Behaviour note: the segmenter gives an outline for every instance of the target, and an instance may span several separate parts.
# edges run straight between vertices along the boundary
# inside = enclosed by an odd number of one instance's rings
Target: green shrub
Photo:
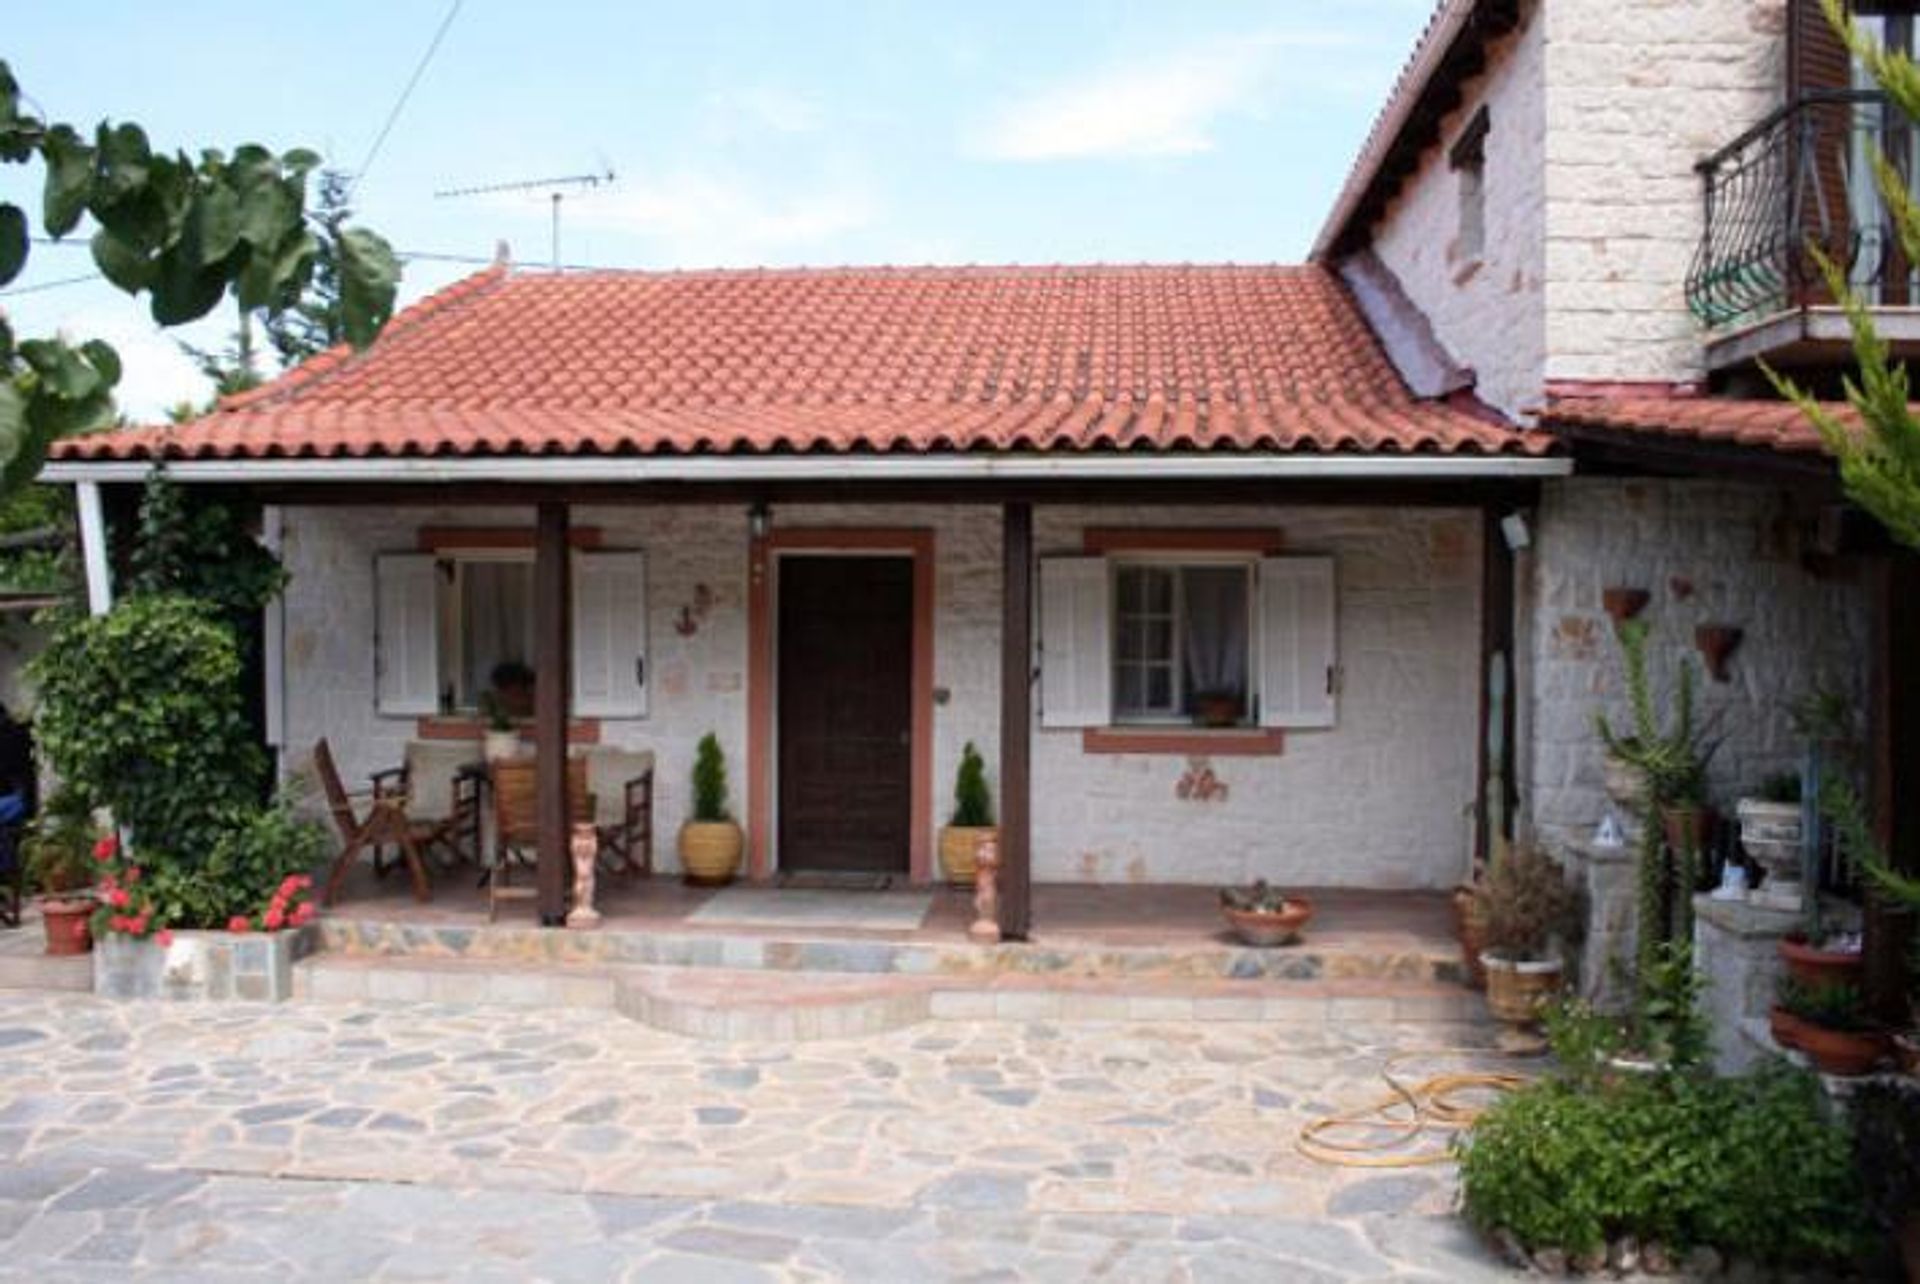
[[[994,824],[990,791],[986,780],[984,759],[970,740],[964,747],[956,778],[952,824],[957,827],[970,828],[990,827]]]
[[[209,605],[176,595],[128,597],[102,617],[69,615],[59,623],[32,671],[41,696],[36,729],[40,742],[67,787],[110,811],[145,851],[197,861],[213,848],[235,813],[256,808],[264,795],[270,766],[246,718],[241,694],[242,662],[234,636]]]
[[[1724,1079],[1680,1074],[1625,1075],[1592,1080],[1546,1079],[1496,1102],[1457,1143],[1464,1213],[1481,1230],[1508,1229],[1528,1248],[1557,1247],[1575,1254],[1597,1251],[1626,1233],[1682,1250],[1700,1244],[1770,1263],[1807,1265],[1844,1260],[1860,1243],[1859,1197],[1845,1130],[1827,1117],[1816,1082],[1808,1075],[1775,1066],[1749,1077]]]
[[[715,734],[708,732],[698,743],[693,771],[693,818],[696,822],[709,823],[728,821],[728,784],[723,752]]]
[[[56,790],[29,825],[20,845],[29,886],[36,892],[57,895],[76,892],[91,886],[95,875],[93,849],[100,834],[84,797],[75,790],[64,787]]]

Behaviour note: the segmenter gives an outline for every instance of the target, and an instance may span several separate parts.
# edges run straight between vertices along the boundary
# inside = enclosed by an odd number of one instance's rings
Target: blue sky
[[[564,199],[561,250],[565,261],[617,267],[1088,261],[1294,261],[1304,257],[1366,131],[1431,8],[1431,0],[1210,0],[1110,3],[1093,0],[877,0],[615,4],[467,0],[355,196],[360,219],[406,250],[485,256],[504,238],[520,263],[548,261],[548,198],[539,194],[435,199],[436,190],[611,169],[615,183]],[[4,58],[44,114],[88,129],[102,117],[136,120],[166,147],[311,146],[342,168],[357,169],[448,7],[444,0],[276,5],[209,0],[167,5],[128,2],[23,6],[8,18]],[[144,319],[144,307],[97,283],[0,297],[17,332],[108,337],[128,359],[122,404],[138,417],[206,391],[188,363]],[[84,250],[39,246],[15,290],[87,272]],[[437,288],[471,268],[420,262],[409,265],[403,300]],[[8,168],[0,194],[37,211],[39,172]],[[188,337],[216,346],[233,321],[222,311]]]

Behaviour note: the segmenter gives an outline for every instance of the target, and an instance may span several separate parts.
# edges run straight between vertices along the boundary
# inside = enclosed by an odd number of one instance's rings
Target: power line
[[[460,10],[464,0],[452,0],[450,7],[398,98],[394,104],[361,165],[355,174],[349,189],[349,198],[353,196],[378,154]]]
[[[10,297],[38,293],[85,283],[103,278],[103,274],[97,271],[81,275],[0,290],[0,297]]]

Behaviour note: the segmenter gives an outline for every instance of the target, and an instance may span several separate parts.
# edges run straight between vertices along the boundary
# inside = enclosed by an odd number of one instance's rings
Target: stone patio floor
[[[1371,1172],[1314,1165],[1293,1149],[1303,1121],[1376,1098],[1389,1056],[1410,1073],[1491,1064],[1479,1027],[950,1022],[857,1039],[762,1047],[700,1043],[608,1016],[442,1005],[176,1006],[0,993],[0,1271],[41,1279],[424,1278],[723,1280],[1469,1280],[1507,1277],[1453,1219],[1450,1167]]]

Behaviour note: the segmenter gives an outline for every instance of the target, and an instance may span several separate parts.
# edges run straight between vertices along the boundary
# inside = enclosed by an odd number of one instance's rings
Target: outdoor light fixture
[[[771,511],[764,502],[756,502],[748,511],[749,534],[752,539],[759,540],[766,538],[771,528]]]
[[[1510,550],[1516,552],[1526,550],[1531,545],[1531,534],[1525,514],[1519,511],[1513,511],[1500,519],[1500,530]]]

